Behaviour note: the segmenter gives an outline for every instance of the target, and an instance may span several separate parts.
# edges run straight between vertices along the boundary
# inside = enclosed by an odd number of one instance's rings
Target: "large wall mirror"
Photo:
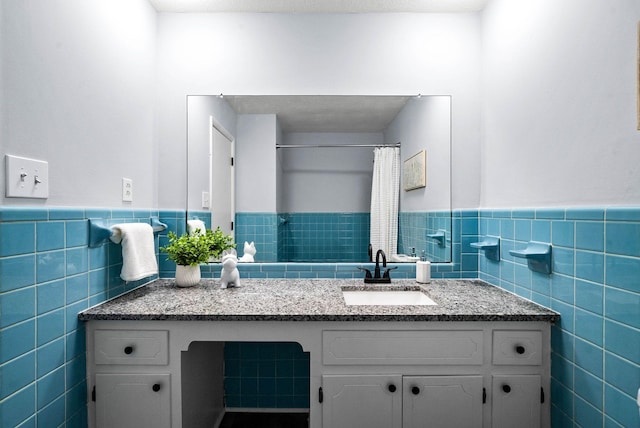
[[[235,236],[240,256],[245,241],[254,242],[257,250],[255,262],[367,262],[370,257],[372,218],[371,210],[374,163],[374,151],[384,147],[399,147],[397,235],[397,246],[386,259],[396,261],[414,261],[411,255],[424,256],[433,262],[451,262],[451,97],[442,95],[378,96],[225,95],[187,96],[187,139],[188,145],[187,210],[189,219],[200,219],[210,228],[220,227]],[[418,180],[411,186],[407,186],[408,180]]]

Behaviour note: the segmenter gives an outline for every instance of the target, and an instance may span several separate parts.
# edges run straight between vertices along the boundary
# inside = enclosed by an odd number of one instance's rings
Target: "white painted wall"
[[[447,96],[424,96],[411,99],[385,131],[385,143],[401,142],[401,163],[423,150],[426,150],[426,187],[405,191],[401,176],[400,211],[409,212],[414,212],[440,210],[451,210],[451,98]]]
[[[210,183],[209,185],[210,174],[209,170],[210,156],[210,117],[215,107],[215,97],[205,96],[189,96],[187,100],[188,105],[187,126],[188,149],[187,164],[189,172],[186,197],[187,209],[192,210],[203,210],[201,202],[202,191],[209,192]]]
[[[236,191],[236,212],[261,212],[276,213],[276,184],[277,180],[276,165],[276,140],[277,130],[275,114],[247,114],[238,116],[237,120],[236,159],[235,169],[236,177],[236,188],[244,191]]]
[[[483,129],[481,207],[576,206],[601,205],[638,205],[640,201],[640,137],[636,119],[638,32],[640,4],[637,0],[539,0],[527,2],[515,2],[511,0],[492,0],[483,14],[483,68],[482,121]]]
[[[282,212],[370,212],[371,188],[373,168],[373,148],[344,147],[342,148],[301,148],[279,149],[277,154],[281,157],[283,172],[282,185],[279,191],[282,195]],[[296,133],[284,133],[284,145],[322,145],[337,144],[341,145],[358,144],[383,144],[383,137],[381,133]]]
[[[321,14],[156,14],[145,0],[70,0],[63,3],[39,0],[0,2],[0,122],[0,152],[45,159],[50,162],[51,196],[47,202],[2,198],[3,205],[43,205],[184,208],[186,181],[186,94],[251,94],[453,94],[453,208],[606,204],[621,205],[640,204],[640,141],[636,128],[637,28],[640,5],[636,0],[577,0],[522,2],[492,0],[483,14]],[[120,202],[120,177],[133,177],[136,199],[132,204]]]
[[[479,150],[480,98],[480,16],[476,14],[158,14],[158,123],[160,208],[176,207],[183,198],[186,173],[180,166],[185,164],[185,95],[190,94],[374,94],[383,95],[424,93],[453,95],[453,207],[478,207],[480,154]],[[238,180],[238,211],[243,211],[240,202],[244,189]]]
[[[2,0],[0,4],[1,75],[0,155],[11,154],[49,161],[50,198],[45,200],[4,198],[4,167],[0,179],[3,205],[94,206],[101,207],[157,207],[157,149],[154,132],[156,56],[156,13],[146,0],[68,0],[63,2],[38,0]],[[133,178],[134,202],[121,202],[121,177]],[[164,162],[163,168],[171,166]]]

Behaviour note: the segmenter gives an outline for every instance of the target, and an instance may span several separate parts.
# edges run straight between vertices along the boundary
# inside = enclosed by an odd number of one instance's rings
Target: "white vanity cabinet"
[[[549,427],[550,322],[540,321],[269,321],[89,320],[87,326],[87,371],[89,428],[158,428],[216,428],[224,412],[223,345],[231,341],[254,342],[298,342],[309,355],[310,392],[309,423],[310,428],[449,428]]]

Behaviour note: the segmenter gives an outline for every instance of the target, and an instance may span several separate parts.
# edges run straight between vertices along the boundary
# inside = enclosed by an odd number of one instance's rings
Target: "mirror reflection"
[[[431,262],[451,262],[451,96],[208,96],[187,96],[188,187],[187,192],[188,219],[199,219],[212,229],[218,227],[235,236],[239,256],[243,255],[244,241],[255,244],[255,262],[365,262],[381,248],[386,252],[388,261],[413,262],[422,255]]]

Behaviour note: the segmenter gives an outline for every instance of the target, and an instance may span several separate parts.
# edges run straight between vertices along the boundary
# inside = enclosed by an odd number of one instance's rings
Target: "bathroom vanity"
[[[225,342],[298,342],[309,355],[310,391],[309,426],[313,428],[362,427],[398,428],[423,427],[550,427],[550,324],[560,319],[557,313],[478,280],[435,280],[421,287],[411,280],[396,280],[389,286],[369,286],[355,280],[245,280],[241,288],[221,290],[215,281],[205,280],[197,287],[180,289],[170,280],[159,280],[79,314],[80,319],[87,322],[87,376],[90,427],[216,427],[224,413],[223,363]],[[435,304],[386,305],[384,301],[363,305],[361,300],[347,306],[342,291],[369,293],[372,287],[378,292],[424,292]]]

